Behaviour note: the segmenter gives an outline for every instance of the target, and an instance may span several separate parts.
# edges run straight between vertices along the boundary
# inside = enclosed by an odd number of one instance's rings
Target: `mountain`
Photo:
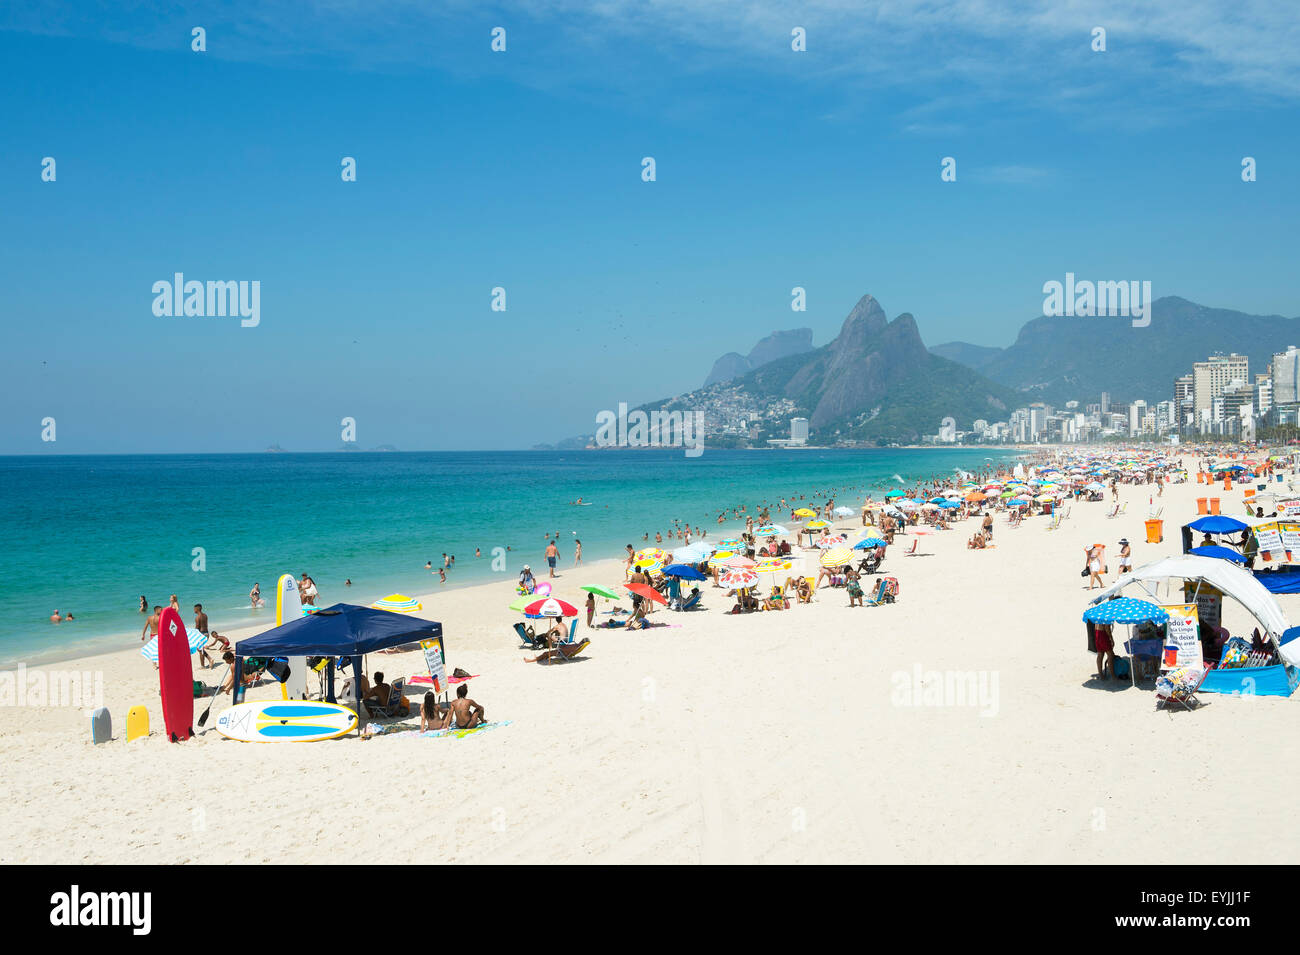
[[[812,331],[809,327],[790,330],[776,331],[758,342],[746,357],[732,351],[717,359],[704,383],[705,387],[714,384],[730,380],[771,362],[793,355],[806,353],[812,350]]]
[[[959,427],[968,428],[974,419],[1003,420],[1018,403],[1015,393],[970,369],[932,353],[924,346],[912,314],[904,313],[890,321],[874,297],[865,294],[847,316],[837,337],[825,346],[774,360],[742,375],[665,401],[643,406],[643,410],[703,411],[712,447],[722,442],[763,444],[767,438],[788,437],[790,417],[808,417],[811,443],[915,441],[923,434],[936,433],[945,417],[953,417]]]
[[[1274,315],[1262,316],[1196,304],[1180,297],[1168,296],[1153,301],[1149,326],[1135,328],[1128,318],[1037,317],[1025,323],[1013,345],[981,362],[971,346],[958,342],[943,346],[951,358],[963,354],[963,363],[1001,384],[1022,392],[1020,404],[1038,399],[1056,404],[1066,400],[1096,401],[1104,390],[1121,402],[1141,398],[1151,401],[1172,398],[1175,378],[1191,373],[1193,363],[1217,352],[1247,354],[1252,375],[1267,372],[1271,355],[1300,342],[1300,319]]]
[[[957,341],[929,347],[932,353],[965,366],[976,369],[980,369],[1002,353],[1004,349],[999,347],[983,346]]]

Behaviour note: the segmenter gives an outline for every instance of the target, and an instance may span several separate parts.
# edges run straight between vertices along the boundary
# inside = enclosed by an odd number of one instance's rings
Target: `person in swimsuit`
[[[200,648],[198,652],[200,664],[203,668],[209,668],[215,663],[206,651],[213,642],[209,634],[209,620],[201,604],[194,604],[195,626],[207,639],[204,646]]]
[[[462,682],[457,688],[456,699],[452,701],[440,728],[445,729],[471,729],[486,722],[484,706],[467,697],[468,685]]]

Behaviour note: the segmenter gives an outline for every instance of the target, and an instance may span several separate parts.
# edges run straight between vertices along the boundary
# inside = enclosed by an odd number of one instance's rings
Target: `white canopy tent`
[[[1205,582],[1236,601],[1255,617],[1277,645],[1282,659],[1291,666],[1300,666],[1300,639],[1284,644],[1280,640],[1290,626],[1281,608],[1272,594],[1248,571],[1226,560],[1184,554],[1167,558],[1148,564],[1120,577],[1116,583],[1089,602],[1095,604],[1117,595],[1127,586],[1138,584],[1158,601],[1170,602],[1170,594],[1160,595],[1158,585],[1172,578]]]

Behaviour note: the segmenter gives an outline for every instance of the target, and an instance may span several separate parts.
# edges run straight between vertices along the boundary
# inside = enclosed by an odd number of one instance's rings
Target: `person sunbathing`
[[[534,658],[525,658],[524,662],[529,663],[543,662],[555,659],[572,659],[582,652],[590,643],[589,639],[584,638],[579,643],[562,644],[557,648],[545,651]]]
[[[437,702],[436,695],[432,692],[425,692],[420,712],[421,719],[420,732],[441,729],[445,718],[445,707]]]
[[[648,601],[639,601],[634,604],[634,609],[631,616],[624,625],[624,629],[628,630],[645,629],[647,625],[645,617]]]
[[[548,645],[553,646],[564,639],[565,635],[565,629],[559,617],[552,617],[550,625],[543,638]]]
[[[795,585],[798,601],[801,603],[810,603],[812,598],[812,589],[806,577],[801,577]]]
[[[470,729],[487,722],[484,707],[468,697],[467,693],[468,687],[466,683],[462,683],[457,687],[456,699],[451,702],[439,729]]]

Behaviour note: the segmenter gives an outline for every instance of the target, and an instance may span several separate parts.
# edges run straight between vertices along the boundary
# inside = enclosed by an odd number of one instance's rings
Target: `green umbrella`
[[[582,586],[580,589],[594,594],[598,596],[610,599],[617,600],[621,599],[621,595],[608,588],[598,585]]]

